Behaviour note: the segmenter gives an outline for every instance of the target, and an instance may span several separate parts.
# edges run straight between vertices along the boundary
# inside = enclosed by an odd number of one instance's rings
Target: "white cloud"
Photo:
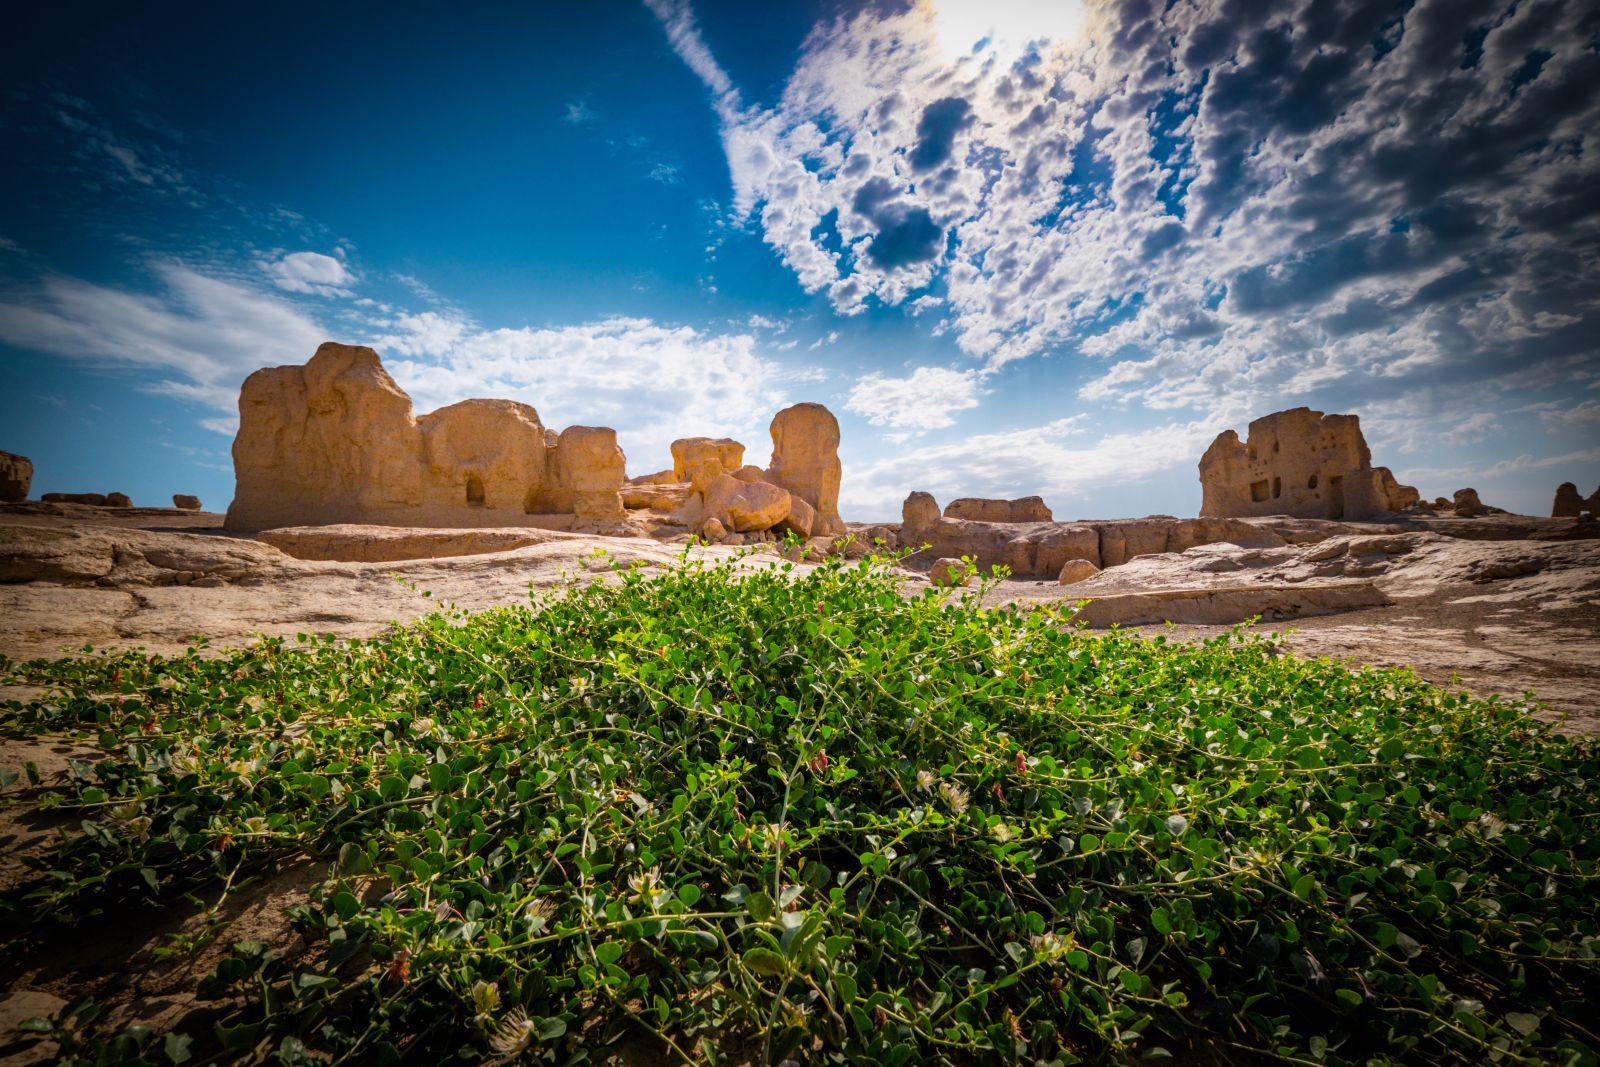
[[[261,268],[278,288],[294,293],[327,297],[348,297],[353,295],[349,287],[357,279],[341,259],[315,252],[304,251],[285,254],[279,258],[261,262]]]
[[[48,276],[31,287],[0,294],[0,340],[19,347],[99,363],[137,367],[157,375],[149,389],[194,401],[214,410],[231,413],[236,409],[238,387],[249,373],[262,366],[304,361],[327,334],[306,313],[277,297],[198,273],[182,264],[156,263],[152,270],[166,290],[162,296],[138,294],[61,276]]]
[[[846,410],[865,417],[872,425],[889,427],[901,430],[931,430],[953,425],[952,412],[970,409],[978,406],[978,376],[975,370],[956,371],[937,367],[918,367],[908,377],[896,378],[876,373],[867,374],[858,380],[845,403]]]
[[[1540,405],[1545,409],[1538,411],[1538,418],[1553,427],[1566,426],[1580,427],[1600,423],[1600,400],[1589,399],[1568,407],[1562,407],[1556,404]]]
[[[944,300],[944,328],[989,370],[1050,350],[1104,361],[1080,397],[1159,410],[1266,410],[1336,396],[1341,410],[1402,391],[1420,394],[1520,366],[1528,382],[1574,362],[1595,366],[1600,290],[1594,283],[1600,228],[1587,195],[1600,175],[1593,131],[1600,120],[1600,92],[1578,5],[1422,2],[1386,28],[1364,22],[1366,7],[1282,5],[1246,25],[1211,3],[1094,2],[1085,36],[1012,58],[942,46],[933,3],[888,14],[875,5],[815,26],[777,103],[747,107],[705,43],[684,0],[650,0],[674,47],[713,92],[739,216],[750,217],[805,290],[826,295],[840,315],[857,315],[875,302],[921,312]],[[1548,54],[1532,83],[1512,86],[1531,49]],[[1007,22],[1002,3],[970,10],[972,27]],[[1489,427],[1445,427],[1460,437]]]
[[[976,495],[1006,497],[1041,494],[1058,509],[1089,494],[1176,468],[1193,466],[1218,430],[1214,423],[1169,423],[1140,431],[1107,434],[1085,441],[1082,415],[1038,425],[913,448],[870,462],[846,465],[840,505],[847,515],[886,517],[899,514],[899,506],[911,489],[932,492],[943,504],[958,496]]]
[[[560,428],[573,424],[606,425],[617,429],[633,474],[669,465],[671,440],[690,435],[732,436],[748,444],[753,462],[765,462],[766,430],[772,415],[789,401],[785,368],[756,354],[756,339],[749,334],[712,335],[684,326],[661,325],[646,319],[618,317],[580,325],[540,329],[485,329],[459,322],[450,343],[438,348],[434,340],[449,333],[434,322],[423,323],[411,343],[398,336],[380,338],[380,351],[396,380],[413,396],[419,412],[471,397],[517,398],[534,406],[547,425]],[[429,358],[394,358],[390,352],[425,353]]]

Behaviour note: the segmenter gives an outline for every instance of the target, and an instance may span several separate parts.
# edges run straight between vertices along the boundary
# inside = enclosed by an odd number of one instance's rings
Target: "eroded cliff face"
[[[728,438],[685,437],[673,443],[674,468],[629,481],[616,433],[609,427],[571,426],[559,432],[543,425],[534,407],[510,400],[472,399],[415,417],[410,398],[386,372],[375,350],[328,342],[304,365],[261,369],[247,379],[240,395],[240,427],[233,449],[237,486],[225,525],[234,531],[339,524],[470,528],[519,526],[614,534],[699,535],[709,540],[827,536],[846,532],[838,511],[840,474],[838,422],[823,405],[802,402],[778,412],[772,422],[773,453],[768,469],[744,464],[744,445]]]
[[[613,430],[601,427],[572,427],[558,436],[544,428],[534,407],[509,400],[467,400],[416,418],[410,398],[390,377],[373,349],[328,342],[304,365],[267,368],[250,375],[240,393],[240,429],[233,446],[237,489],[225,523],[229,529],[254,530],[278,526],[347,523],[436,526],[579,525],[620,518],[624,460]]]
[[[1417,490],[1399,484],[1387,467],[1372,467],[1370,451],[1355,415],[1327,415],[1304,407],[1271,414],[1251,422],[1245,442],[1231,429],[1220,434],[1203,455],[1199,467],[1203,493],[1201,517],[1244,517],[1276,515],[1337,520],[1358,520],[1400,511],[1418,502]]]

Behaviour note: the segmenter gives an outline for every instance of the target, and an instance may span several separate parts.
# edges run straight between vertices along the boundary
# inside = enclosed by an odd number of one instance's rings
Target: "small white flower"
[[[554,903],[542,897],[529,902],[523,909],[522,914],[530,933],[536,933],[546,928],[555,911]]]
[[[492,1036],[490,1044],[494,1052],[503,1057],[514,1057],[528,1048],[535,1034],[535,1023],[529,1018],[524,1010],[519,1007],[508,1013],[499,1023]]]
[[[917,771],[916,780],[919,789],[925,792],[931,791],[938,777],[931,771],[925,769]]]
[[[958,815],[963,813],[968,809],[970,797],[967,791],[955,784],[946,782],[941,784],[940,789],[942,795],[951,812]]]
[[[656,905],[656,898],[664,893],[660,886],[660,867],[654,867],[648,870],[629,876],[628,883],[634,894],[634,899],[655,911]]]
[[[1011,841],[1015,835],[1013,830],[1006,823],[1002,822],[996,824],[991,830],[992,834],[999,842],[1004,843]]]
[[[421,717],[411,721],[410,732],[417,737],[426,738],[431,736],[435,728],[435,721],[428,717]]]

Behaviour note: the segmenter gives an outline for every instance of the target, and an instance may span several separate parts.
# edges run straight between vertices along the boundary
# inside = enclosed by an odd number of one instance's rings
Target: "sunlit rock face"
[[[248,377],[240,393],[240,429],[233,446],[237,490],[225,521],[229,529],[256,530],[275,526],[344,523],[437,526],[569,525],[621,518],[624,459],[613,430],[602,427],[572,427],[557,436],[546,430],[533,407],[509,400],[469,400],[415,418],[410,397],[391,379],[373,349],[328,342],[304,365],[261,369]]]
[[[628,480],[616,433],[609,427],[571,426],[559,432],[544,426],[533,406],[509,400],[471,399],[415,417],[410,397],[392,380],[371,348],[328,342],[304,365],[261,369],[247,379],[240,394],[240,428],[233,447],[237,486],[225,525],[238,530],[342,524],[463,528],[512,526],[654,536],[700,534],[712,540],[756,534],[767,541],[791,532],[803,538],[845,533],[837,508],[840,474],[838,422],[822,404],[798,404],[779,412],[772,422],[773,454],[769,469],[744,464],[744,445],[731,439],[683,438],[673,442],[674,468]]]
[[[1296,517],[1357,520],[1402,510],[1418,502],[1417,490],[1399,484],[1386,467],[1372,468],[1370,452],[1355,415],[1328,415],[1303,407],[1267,415],[1250,423],[1246,442],[1230,429],[1219,435],[1205,453],[1199,465],[1203,494],[1201,517],[1241,517],[1284,515]]]

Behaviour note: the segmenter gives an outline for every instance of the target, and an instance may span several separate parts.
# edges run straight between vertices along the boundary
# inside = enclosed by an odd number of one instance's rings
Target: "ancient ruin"
[[[1592,516],[1600,514],[1600,487],[1585,500],[1574,483],[1565,482],[1558,487],[1554,500],[1551,515],[1556,518],[1575,518],[1586,512]]]
[[[1325,414],[1303,407],[1267,415],[1250,423],[1246,442],[1233,430],[1224,431],[1213,442],[1198,464],[1203,491],[1201,517],[1245,517],[1275,515],[1336,520],[1359,520],[1401,511],[1419,502],[1419,493],[1412,487],[1400,485],[1387,467],[1372,467],[1370,451],[1360,429],[1358,415]]]
[[[799,404],[778,413],[771,426],[774,449],[768,469],[744,465],[744,445],[731,439],[685,438],[672,443],[674,468],[628,480],[625,457],[611,427],[572,426],[558,432],[543,425],[535,408],[515,401],[473,399],[416,417],[410,397],[390,378],[373,349],[328,342],[305,365],[265,368],[247,378],[240,395],[240,428],[233,447],[237,489],[224,525],[235,530],[338,524],[464,528],[514,526],[614,534],[699,534],[709,540],[742,542],[747,536],[774,537],[792,530],[802,537],[845,532],[837,507],[840,471],[838,421],[820,404]]]
[[[27,457],[7,452],[0,451],[0,502],[11,503],[26,501],[30,490],[33,473],[33,465]]]
[[[959,498],[950,502],[945,508],[943,514],[945,518],[1004,523],[1043,522],[1053,521],[1053,513],[1040,496],[1030,496],[1016,499]]]

